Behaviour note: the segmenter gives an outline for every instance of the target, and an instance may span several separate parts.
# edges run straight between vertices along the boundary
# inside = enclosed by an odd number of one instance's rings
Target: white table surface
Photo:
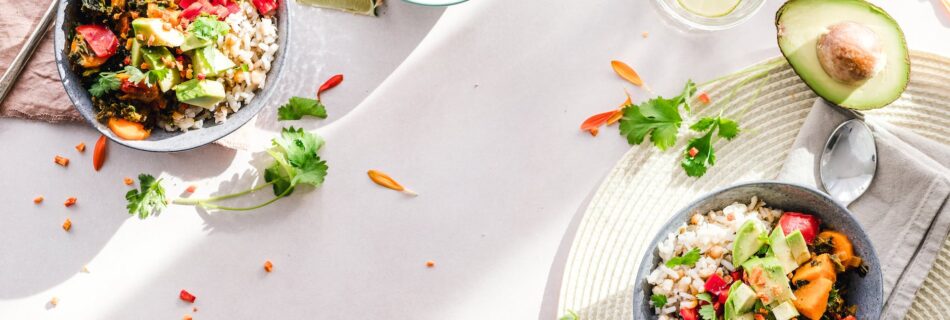
[[[778,54],[771,22],[779,1],[770,2],[753,20],[731,31],[712,34],[685,34],[661,23],[649,1],[611,0],[586,1],[476,0],[448,9],[425,39],[393,73],[382,67],[367,70],[348,64],[344,73],[386,80],[350,113],[344,97],[354,106],[372,87],[373,81],[346,83],[338,89],[340,101],[327,121],[304,122],[328,140],[321,154],[331,165],[325,186],[314,190],[302,189],[268,207],[248,213],[205,212],[173,205],[159,217],[140,220],[126,215],[122,178],[145,172],[163,176],[170,195],[177,195],[189,184],[197,184],[199,197],[215,189],[238,190],[254,181],[257,154],[210,146],[176,154],[150,154],[113,145],[107,162],[101,172],[91,170],[91,151],[79,156],[71,147],[83,140],[90,147],[98,135],[83,124],[53,125],[9,119],[0,119],[0,177],[0,319],[179,319],[188,312],[198,319],[511,319],[554,318],[561,268],[580,205],[628,146],[610,127],[594,139],[576,128],[589,115],[609,109],[623,100],[623,84],[608,67],[611,59],[627,60],[661,95],[676,92],[687,77],[702,81]],[[934,16],[937,1],[877,1],[903,25],[910,48],[950,55],[950,21]],[[441,12],[393,1],[385,29],[425,30]],[[274,104],[319,83],[332,68],[308,65],[284,79],[290,88],[274,97]],[[385,171],[421,194],[414,199],[373,185],[364,173],[373,168]],[[310,18],[331,17],[341,26],[356,18],[306,8],[295,12],[295,37],[302,37]],[[384,57],[404,57],[380,42],[352,43],[347,50],[374,50]],[[182,288],[197,295],[197,312],[176,297]],[[73,159],[68,169],[51,164],[56,153]],[[67,209],[61,204],[69,195],[78,197],[78,205]],[[266,275],[261,266],[266,259],[273,260],[275,271]],[[59,226],[67,216],[74,225],[66,234]],[[297,50],[295,59],[324,54]],[[59,306],[48,310],[46,301],[57,296]],[[39,194],[47,198],[39,207],[30,201]],[[631,91],[639,101],[648,95],[639,89]],[[426,260],[435,260],[436,268],[425,268]],[[327,51],[348,57],[346,50]]]

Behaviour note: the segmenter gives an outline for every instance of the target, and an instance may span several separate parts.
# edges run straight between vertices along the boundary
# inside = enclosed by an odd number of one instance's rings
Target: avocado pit
[[[829,27],[827,32],[819,36],[817,47],[818,60],[826,73],[837,81],[848,84],[855,84],[871,78],[883,68],[886,60],[883,46],[878,36],[870,27],[851,21],[836,24]]]

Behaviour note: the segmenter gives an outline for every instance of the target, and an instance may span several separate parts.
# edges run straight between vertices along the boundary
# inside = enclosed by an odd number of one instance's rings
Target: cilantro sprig
[[[117,90],[121,87],[121,82],[116,76],[118,72],[101,72],[98,76],[97,81],[90,87],[89,92],[92,96],[97,97],[101,97],[107,93],[113,91]]]
[[[327,112],[325,107],[319,100],[300,97],[291,97],[288,103],[278,108],[278,120],[298,120],[308,115],[324,119],[327,118]]]
[[[666,262],[666,267],[672,268],[680,265],[684,265],[688,267],[693,267],[700,257],[700,251],[698,248],[694,248],[681,256],[675,257]]]
[[[702,136],[689,140],[684,152],[684,158],[681,163],[681,165],[689,177],[700,177],[704,175],[709,167],[715,164],[716,159],[715,150],[713,146],[715,137],[731,140],[737,136],[740,130],[737,122],[733,120],[725,118],[720,115],[716,117],[704,117],[690,127],[694,131],[706,133]]]
[[[713,305],[711,304],[706,304],[701,307],[700,308],[698,313],[703,320],[716,320],[717,318],[716,311]]]
[[[159,82],[167,76],[169,69],[154,69],[144,72],[133,66],[125,66],[122,70],[114,72],[100,72],[96,82],[88,90],[91,95],[95,97],[101,97],[109,92],[119,90],[122,82],[118,77],[119,74],[124,74],[128,76],[127,80],[132,83],[144,83],[149,87],[154,84]]]
[[[200,199],[190,198],[181,198],[173,200],[172,204],[193,206],[230,211],[244,211],[258,209],[290,195],[297,186],[308,185],[316,187],[322,185],[327,174],[328,164],[317,155],[318,150],[324,145],[324,140],[318,136],[300,129],[291,127],[283,129],[280,136],[272,140],[272,148],[266,151],[275,161],[263,171],[265,183],[246,190],[230,194]],[[126,195],[130,214],[137,214],[142,219],[160,212],[166,205],[164,194],[165,192],[160,183],[149,175],[143,174],[139,177],[142,190],[132,190]],[[218,202],[228,199],[239,197],[259,191],[271,186],[276,197],[257,205],[245,207],[232,207],[218,204]]]
[[[229,25],[223,21],[219,21],[216,15],[209,15],[211,16],[202,15],[189,24],[187,31],[189,34],[203,40],[215,40],[220,36],[226,35],[230,29]]]
[[[651,300],[655,308],[663,308],[667,303],[667,298],[665,295],[659,294],[654,294],[651,296]]]
[[[630,145],[637,145],[643,142],[648,134],[652,143],[661,150],[666,150],[675,144],[678,131],[683,119],[679,112],[680,105],[690,113],[689,99],[696,91],[695,83],[689,80],[680,95],[667,99],[660,97],[648,100],[639,105],[629,105],[624,108],[624,114],[620,121],[620,134],[626,137]]]

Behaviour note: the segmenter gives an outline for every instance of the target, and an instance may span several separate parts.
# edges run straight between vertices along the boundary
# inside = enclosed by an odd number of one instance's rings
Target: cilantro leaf
[[[667,301],[667,297],[665,295],[659,294],[655,294],[651,296],[651,300],[655,308],[662,308],[666,305]]]
[[[577,313],[572,310],[569,309],[565,315],[558,319],[561,320],[580,320],[580,318],[577,314]]]
[[[214,41],[220,36],[226,35],[230,29],[229,25],[223,21],[219,21],[215,15],[209,16],[201,16],[197,18],[189,25],[187,30],[189,34],[201,39]]]
[[[689,102],[689,98],[693,96],[697,90],[695,83],[690,79],[689,79],[680,95],[672,99],[674,104],[678,106],[678,105],[683,104],[685,110],[689,113],[691,113],[691,108]]]
[[[92,85],[88,91],[91,95],[96,97],[100,97],[109,92],[114,91],[119,89],[121,85],[121,81],[116,77],[117,72],[102,72],[97,79],[97,82]]]
[[[169,69],[154,69],[150,70],[146,73],[147,77],[147,84],[152,84],[160,82],[163,79],[168,75]]]
[[[694,248],[683,255],[684,256],[675,257],[667,261],[666,266],[672,268],[676,266],[683,265],[690,267],[693,267],[700,257],[700,251],[698,248]]]
[[[127,207],[130,214],[135,215],[137,214],[140,219],[144,219],[151,215],[161,212],[167,205],[164,188],[160,184],[161,180],[156,180],[153,176],[146,174],[140,174],[138,177],[140,186],[140,190],[133,189],[128,192],[125,197],[128,202]]]
[[[322,184],[327,173],[328,167],[325,161],[321,160],[317,153],[324,143],[322,139],[303,130],[292,127],[282,129],[280,137],[273,139],[274,148],[268,152],[276,161],[265,170],[265,181],[274,183],[274,191],[277,196],[286,195],[292,192],[292,188],[299,184],[308,184],[316,187]]]
[[[676,106],[669,100],[661,98],[654,98],[638,106],[631,106],[624,109],[624,114],[620,121],[620,134],[626,136],[629,144],[634,145],[642,143],[647,135],[651,134],[651,140],[655,146],[662,150],[669,148],[675,144],[677,132],[682,120]]]
[[[707,292],[703,292],[696,295],[697,300],[704,301],[710,303],[712,303],[712,298],[711,294]]]
[[[122,72],[129,75],[128,81],[132,83],[141,83],[147,79],[147,75],[137,68],[133,66],[126,66]]]
[[[294,97],[290,98],[289,102],[278,109],[278,120],[298,120],[307,115],[325,119],[327,116],[326,110],[323,104],[318,100],[299,97]]]
[[[716,320],[716,312],[713,305],[709,304],[706,304],[701,307],[699,311],[699,314],[703,320]]]
[[[714,118],[706,117],[701,119],[691,126],[691,129],[702,132],[707,132],[703,136],[691,139],[688,143],[684,152],[684,158],[681,163],[688,176],[695,177],[703,176],[706,172],[708,167],[714,165],[716,160],[715,151],[713,147],[713,137],[715,132],[720,137],[730,140],[737,136],[740,130],[736,121],[719,116]]]

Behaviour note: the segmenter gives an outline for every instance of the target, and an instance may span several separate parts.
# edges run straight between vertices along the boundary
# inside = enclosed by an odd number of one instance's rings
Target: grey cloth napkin
[[[916,293],[926,277],[950,229],[950,206],[947,202],[950,190],[950,146],[935,142],[914,133],[910,129],[897,127],[875,118],[872,112],[864,117],[874,133],[878,154],[878,165],[875,178],[868,191],[848,207],[870,236],[881,262],[884,277],[885,303],[882,319],[902,319],[908,311]],[[778,179],[821,188],[817,169],[821,152],[829,135],[840,123],[850,119],[819,98],[807,117]]]

